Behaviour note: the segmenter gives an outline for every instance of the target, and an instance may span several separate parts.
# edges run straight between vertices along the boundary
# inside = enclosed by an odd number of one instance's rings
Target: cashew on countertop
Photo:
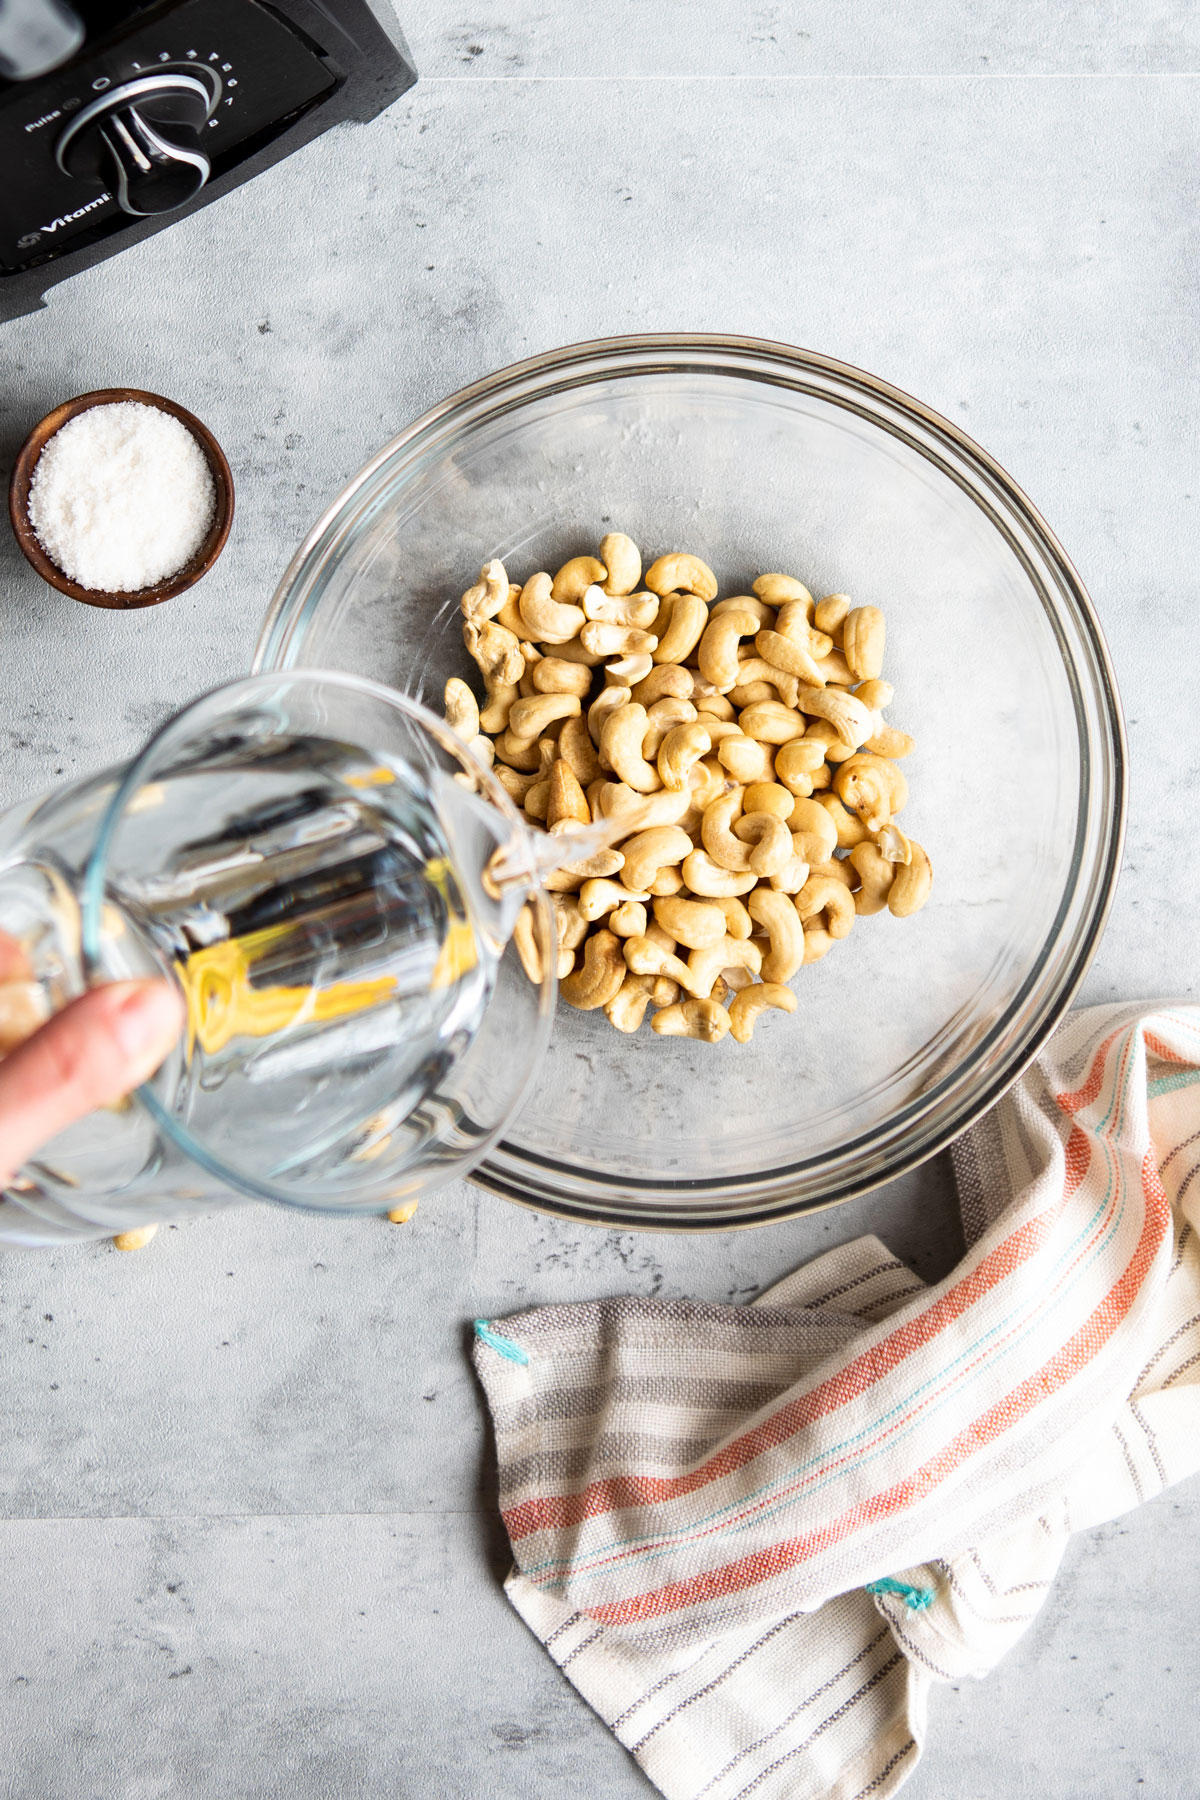
[[[610,828],[612,844],[548,877],[557,925],[557,972],[562,998],[630,1035],[650,1012],[657,1035],[745,1044],[766,1013],[798,1010],[791,982],[845,939],[860,918],[885,913],[902,920],[925,906],[933,880],[929,856],[898,824],[909,790],[899,762],[916,748],[913,738],[884,719],[895,690],[883,676],[886,635],[883,611],[838,592],[817,600],[796,576],[774,571],[720,600],[714,571],[694,554],[672,550],[645,565],[639,547],[624,533],[608,532],[592,554],[512,584],[502,563],[491,559],[461,598],[464,643],[485,689],[483,701],[458,677],[445,684],[445,721],[493,771],[533,829],[562,833],[594,821]],[[541,960],[527,908],[513,941],[531,980],[541,980]]]

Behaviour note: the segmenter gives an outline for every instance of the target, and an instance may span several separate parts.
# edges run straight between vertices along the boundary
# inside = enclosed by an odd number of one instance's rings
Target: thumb
[[[180,1034],[184,1018],[183,1002],[166,981],[132,981],[108,984],[90,991],[63,1009],[0,1064],[0,1184],[5,1183],[31,1154],[59,1131],[99,1107],[111,1104],[151,1076]]]

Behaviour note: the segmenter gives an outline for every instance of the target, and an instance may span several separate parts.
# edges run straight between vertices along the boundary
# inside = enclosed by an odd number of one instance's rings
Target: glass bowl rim
[[[398,475],[427,442],[441,440],[530,400],[610,378],[666,374],[752,375],[755,367],[784,388],[815,377],[891,411],[948,447],[984,485],[989,484],[1056,574],[1093,665],[1091,688],[1098,705],[1100,731],[1092,736],[1075,710],[1085,750],[1107,752],[1111,807],[1099,834],[1094,888],[1068,964],[1007,1048],[993,1076],[972,1089],[924,1141],[905,1147],[903,1136],[878,1166],[818,1197],[789,1196],[778,1187],[803,1164],[766,1172],[776,1192],[745,1208],[737,1206],[737,1192],[756,1189],[761,1176],[640,1180],[594,1172],[500,1142],[501,1167],[485,1159],[470,1178],[501,1196],[544,1213],[620,1229],[729,1230],[782,1220],[841,1203],[908,1172],[944,1149],[997,1102],[1039,1052],[1075,998],[1096,951],[1115,895],[1126,828],[1128,741],[1110,654],[1091,598],[1065,550],[1034,504],[1004,468],[956,424],[903,390],[851,364],[775,340],[726,334],[680,332],[614,336],[562,346],[507,365],[439,400],[381,448],[330,503],[291,558],[264,617],[251,668],[287,673],[322,594],[318,583],[384,472]],[[950,1073],[956,1081],[1012,1023],[1014,1015],[1033,1000],[1050,954],[1064,943],[1064,909],[1080,890],[1078,867],[1060,905],[1058,927],[1042,944],[1035,967],[1005,1011]],[[935,1105],[926,1093],[888,1116],[889,1132],[899,1119],[918,1129]],[[688,1216],[687,1196],[728,1198],[728,1214]],[[1086,673],[1059,641],[1059,653],[1075,688],[1083,689]],[[969,492],[994,528],[1006,534],[978,490]],[[633,1198],[612,1203],[614,1181]],[[930,449],[918,441],[916,450],[937,467]],[[872,412],[869,423],[886,432],[886,421]],[[563,1183],[575,1186],[578,1199],[563,1193]]]

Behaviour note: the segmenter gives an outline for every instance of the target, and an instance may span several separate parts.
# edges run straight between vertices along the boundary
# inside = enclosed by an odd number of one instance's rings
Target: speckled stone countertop
[[[209,581],[166,607],[125,617],[90,613],[43,588],[9,541],[0,543],[1,801],[119,759],[195,691],[244,671],[273,583],[314,516],[376,448],[438,397],[502,364],[556,344],[625,330],[725,330],[783,338],[870,368],[959,422],[1015,475],[1068,547],[1093,595],[1112,648],[1131,735],[1131,809],[1125,874],[1083,999],[1194,994],[1200,937],[1196,706],[1198,319],[1195,297],[1200,25],[1187,0],[1087,0],[1059,9],[1024,0],[927,0],[911,8],[618,0],[471,11],[422,0],[401,10],[422,82],[371,126],[340,128],[207,210],[52,292],[46,310],[0,328],[0,459],[56,401],[86,388],[127,384],[171,394],[212,425],[235,466],[241,507],[232,543]],[[405,1230],[247,1209],[168,1231],[136,1258],[97,1245],[0,1262],[0,1791],[12,1800],[373,1800],[377,1797],[619,1800],[650,1788],[537,1646],[499,1592],[506,1548],[494,1511],[483,1417],[466,1358],[466,1320],[524,1304],[622,1292],[743,1300],[815,1251],[874,1228],[925,1276],[945,1271],[959,1244],[946,1168],[938,1164],[865,1200],[796,1224],[701,1241],[589,1231],[521,1212],[464,1184],[446,1191]],[[1193,1484],[1076,1543],[1037,1626],[987,1684],[935,1693],[930,1750],[906,1792],[915,1800],[1191,1800],[1196,1790],[1200,1489]]]

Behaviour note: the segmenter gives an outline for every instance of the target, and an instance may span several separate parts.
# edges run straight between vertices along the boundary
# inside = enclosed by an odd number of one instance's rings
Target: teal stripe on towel
[[[527,1365],[530,1359],[528,1353],[512,1340],[501,1335],[494,1331],[486,1320],[479,1319],[474,1321],[474,1330],[480,1340],[508,1360],[520,1365]]]
[[[935,1590],[931,1588],[921,1588],[904,1583],[891,1578],[882,1578],[866,1585],[865,1591],[871,1594],[895,1594],[901,1597],[909,1609],[915,1612],[926,1610],[935,1600]]]
[[[1200,1069],[1185,1069],[1164,1077],[1154,1079],[1147,1084],[1147,1097],[1151,1099],[1200,1082]]]

